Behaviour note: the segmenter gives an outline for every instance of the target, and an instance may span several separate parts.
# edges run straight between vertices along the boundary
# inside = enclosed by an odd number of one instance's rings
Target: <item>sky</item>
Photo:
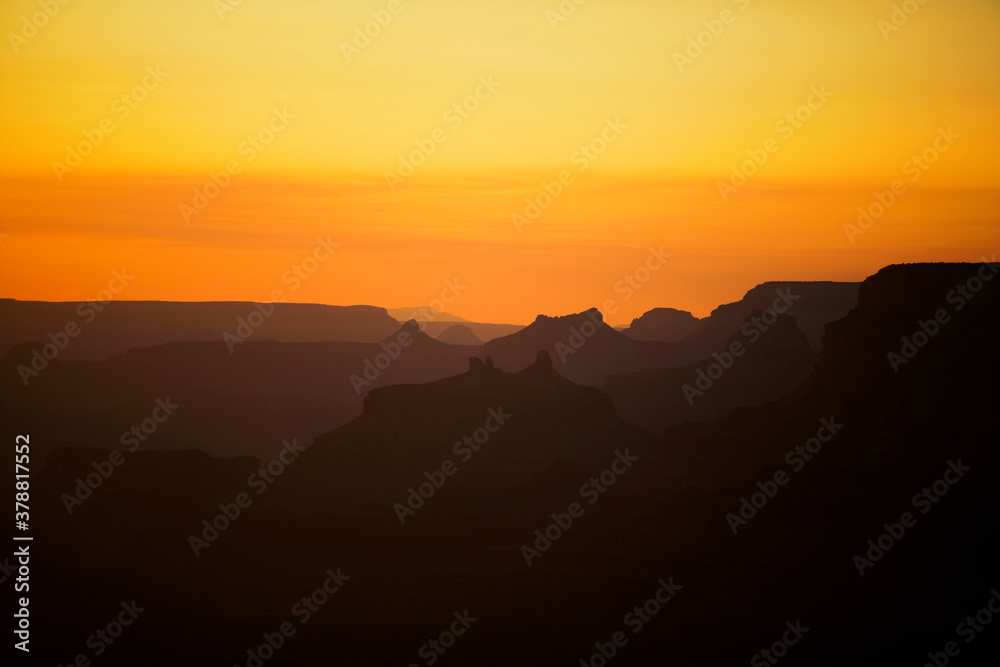
[[[0,4],[0,129],[0,297],[64,302],[93,298],[122,267],[135,277],[116,299],[269,301],[277,288],[288,301],[397,308],[429,304],[454,284],[462,285],[447,310],[470,320],[520,323],[600,306],[612,324],[624,324],[653,307],[676,307],[702,316],[767,280],[860,280],[890,263],[926,261],[978,261],[996,254],[1000,239],[1000,3],[990,0],[928,0],[924,4],[858,0],[710,0],[683,3],[648,0],[482,0],[337,0],[174,0],[168,4],[128,0],[6,1]]]

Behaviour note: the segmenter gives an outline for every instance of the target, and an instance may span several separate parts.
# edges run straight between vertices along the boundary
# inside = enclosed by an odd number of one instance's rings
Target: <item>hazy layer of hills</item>
[[[465,345],[482,345],[482,341],[477,337],[475,333],[469,326],[460,325],[453,325],[442,331],[437,337],[439,341],[450,344]]]
[[[472,322],[461,317],[445,312],[439,312],[427,307],[390,309],[388,313],[393,317],[402,322],[412,319],[421,323],[422,329],[431,336],[439,339],[447,332],[451,331],[453,336],[457,324],[461,330],[468,329],[479,340],[477,344],[513,333],[521,329],[521,325]],[[469,344],[466,340],[460,344]],[[447,339],[443,342],[453,342]]]
[[[149,446],[159,449],[201,449],[222,457],[239,455],[270,456],[284,440],[296,437],[305,442],[360,415],[364,396],[373,387],[409,382],[425,382],[463,371],[470,355],[481,353],[481,347],[447,345],[425,335],[414,322],[401,327],[395,324],[393,333],[380,343],[325,342],[317,343],[245,342],[231,352],[224,342],[181,342],[133,349],[100,362],[63,362],[60,355],[24,385],[18,368],[31,368],[33,343],[16,346],[0,363],[0,396],[10,411],[5,417],[16,416],[21,429],[38,433],[37,453],[80,443],[111,448],[120,447],[121,434],[151,415],[156,399],[168,398],[181,406],[150,439]]]
[[[753,328],[750,336],[737,332],[709,358],[693,365],[608,376],[602,388],[613,400],[618,413],[627,420],[659,433],[665,428],[689,421],[706,421],[722,417],[733,409],[776,399],[791,392],[808,377],[817,358],[793,316],[781,315],[763,331]],[[751,315],[760,317],[760,310]]]
[[[506,336],[523,329],[522,325],[465,322],[458,323],[446,321],[421,321],[421,328],[429,335],[440,340],[442,336],[453,335],[456,328],[460,330],[468,329],[477,339],[483,342]]]
[[[49,342],[48,334],[64,332],[68,323],[77,323],[80,331],[58,355],[62,361],[98,361],[135,347],[146,347],[178,342],[220,342],[226,333],[256,341],[307,342],[339,341],[344,342],[377,342],[389,336],[400,324],[383,309],[369,306],[332,306],[309,304],[267,304],[263,306],[246,302],[205,302],[201,303],[114,301],[106,303],[51,303],[0,299],[0,354],[18,343],[33,341]]]
[[[40,434],[40,452],[81,442],[110,448],[121,446],[122,433],[148,416],[156,399],[168,397],[184,406],[146,445],[161,449],[202,449],[216,456],[267,456],[289,437],[308,441],[359,416],[365,394],[378,386],[436,380],[466,369],[468,356],[483,354],[472,324],[425,322],[408,325],[415,343],[401,350],[398,360],[386,357],[403,329],[382,308],[277,304],[273,306],[238,303],[113,302],[86,324],[72,304],[50,304],[0,300],[1,338],[13,346],[1,362],[0,394],[22,422]],[[607,376],[685,368],[709,358],[702,350],[722,350],[744,322],[735,318],[781,285],[753,289],[742,302],[719,308],[682,342],[636,341],[604,325],[596,311],[558,318],[539,317],[531,326],[488,342],[484,349],[504,371],[519,371],[534,362],[538,350],[548,349],[556,371],[572,381],[601,388]],[[762,388],[760,374],[736,371],[693,410],[661,409],[664,388],[646,392],[642,380],[617,377],[611,391],[621,415],[658,433],[667,424],[722,415],[733,407],[767,400],[792,387],[801,376],[800,359],[776,382]],[[813,312],[797,301],[792,312],[828,314],[843,306],[843,295],[851,286],[793,287],[812,298]],[[72,338],[62,334],[68,321],[78,322],[80,333]],[[42,349],[51,352],[60,347],[54,359],[39,358]],[[437,342],[426,333],[435,326],[442,327]],[[820,303],[830,292],[830,304]]]

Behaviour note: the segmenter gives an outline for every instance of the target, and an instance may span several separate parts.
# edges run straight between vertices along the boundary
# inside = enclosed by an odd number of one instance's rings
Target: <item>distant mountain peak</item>
[[[383,343],[398,342],[399,337],[405,332],[411,336],[414,341],[430,341],[434,340],[423,331],[420,323],[412,319],[403,323],[397,331],[383,341]]]
[[[459,324],[455,324],[442,331],[436,338],[441,342],[454,345],[469,345],[482,346],[482,341],[478,338],[473,330],[467,326]]]
[[[460,323],[469,322],[469,320],[447,312],[437,310],[428,306],[421,306],[409,308],[399,308],[387,309],[388,315],[402,322],[404,318],[409,319],[416,319],[427,322],[458,322]]]
[[[631,325],[622,332],[636,340],[656,340],[668,342],[672,342],[680,340],[696,331],[701,323],[700,319],[695,317],[688,311],[665,307],[651,309],[640,317],[633,320]]]
[[[554,317],[541,314],[537,316],[533,324],[563,323],[572,324],[574,320],[589,320],[598,323],[604,324],[603,315],[598,308],[592,307],[582,312],[559,316]]]

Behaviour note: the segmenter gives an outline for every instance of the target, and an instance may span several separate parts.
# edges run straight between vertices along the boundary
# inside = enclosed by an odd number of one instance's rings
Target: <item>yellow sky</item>
[[[340,256],[293,295],[291,300],[405,306],[432,300],[445,280],[460,274],[470,286],[452,310],[471,319],[521,321],[601,304],[623,274],[639,266],[654,243],[673,253],[670,263],[609,319],[623,322],[656,305],[688,308],[700,315],[767,279],[860,279],[888,262],[977,258],[996,252],[1000,145],[1000,6],[988,0],[929,0],[897,30],[885,33],[893,3],[876,1],[717,0],[685,3],[644,0],[590,0],[555,25],[558,0],[385,1],[246,0],[222,16],[213,0],[71,0],[43,22],[39,2],[6,1],[0,7],[0,126],[3,130],[0,230],[0,297],[85,299],[117,265],[131,264],[141,277],[122,298],[263,299],[288,265],[309,252],[317,234],[332,234],[341,244]],[[843,227],[897,178],[908,190],[872,228],[850,241]],[[510,219],[565,169],[573,178],[552,206],[519,233]],[[747,183],[723,201],[717,184],[771,140],[771,151]],[[202,212],[185,216],[181,209],[231,162],[240,170]],[[420,167],[390,190],[385,176],[419,145],[435,146]],[[926,171],[907,164],[948,128],[958,136]],[[364,48],[344,52],[374,11],[387,23]],[[105,135],[71,172],[66,148]],[[591,160],[579,150],[603,134],[615,140]],[[704,46],[679,68],[677,55],[709,28],[701,37]],[[778,122],[811,101],[805,122]],[[41,278],[28,269],[41,263],[54,266]],[[469,98],[477,109],[448,112]],[[198,276],[178,273],[177,266],[198,267]],[[258,134],[259,151],[245,141]]]

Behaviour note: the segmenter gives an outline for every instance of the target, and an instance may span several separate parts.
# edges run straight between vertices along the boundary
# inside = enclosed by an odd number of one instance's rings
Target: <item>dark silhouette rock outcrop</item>
[[[621,332],[636,340],[673,342],[683,339],[696,331],[700,323],[699,318],[694,317],[690,312],[669,308],[657,308],[647,312],[640,317],[633,320],[630,326]]]

